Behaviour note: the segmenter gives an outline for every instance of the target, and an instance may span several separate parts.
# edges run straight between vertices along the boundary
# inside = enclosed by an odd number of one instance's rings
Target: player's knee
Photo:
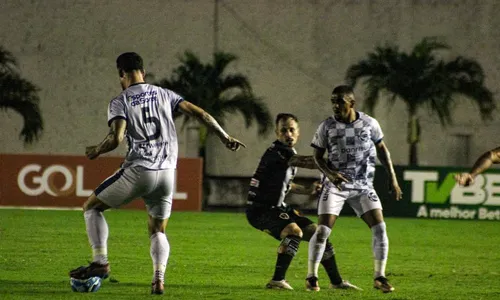
[[[322,259],[322,261],[330,258],[335,255],[335,251],[331,243],[327,238],[326,243],[325,250]]]
[[[322,243],[326,241],[329,236],[331,232],[331,230],[328,226],[322,225],[318,225],[317,229],[316,230],[317,238],[318,242]]]
[[[109,208],[109,206],[100,200],[99,200],[93,193],[83,205],[82,207],[84,212],[85,212],[89,210],[94,209],[99,211],[102,212]]]
[[[317,226],[316,224],[310,224],[303,228],[302,227],[303,237],[302,235],[302,240],[306,241],[310,241],[311,238],[314,234],[316,232]]]
[[[302,238],[303,234],[302,230],[301,229],[297,224],[293,223],[285,227],[280,234],[281,238],[292,235],[295,236]]]
[[[168,219],[158,219],[150,217],[148,225],[148,227],[150,235],[151,236],[157,233],[162,232],[160,233],[165,233],[166,226],[168,221]]]
[[[291,256],[295,256],[298,250],[301,239],[301,237],[293,235],[289,235],[282,240],[279,247],[278,248],[278,253],[281,254],[286,254]]]
[[[381,222],[371,227],[373,237],[378,240],[382,241],[383,240],[388,240],[385,222]]]

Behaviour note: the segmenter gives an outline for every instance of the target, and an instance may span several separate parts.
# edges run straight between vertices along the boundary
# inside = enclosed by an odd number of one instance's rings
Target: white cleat
[[[293,288],[289,285],[287,281],[285,280],[277,281],[271,280],[266,284],[266,288],[269,289],[278,289],[293,290]]]
[[[335,289],[355,290],[362,291],[362,289],[352,284],[346,280],[343,280],[340,284],[334,285],[335,284],[330,284],[330,288]]]

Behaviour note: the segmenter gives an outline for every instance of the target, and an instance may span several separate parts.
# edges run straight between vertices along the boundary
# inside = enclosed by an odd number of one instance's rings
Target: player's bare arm
[[[314,183],[308,186],[298,184],[294,183],[291,183],[290,188],[290,192],[293,193],[300,194],[304,194],[311,195],[315,193],[317,189],[317,185]]]
[[[490,168],[492,164],[500,163],[500,147],[493,149],[484,153],[477,159],[469,173],[463,173],[455,175],[455,179],[459,185],[464,186],[468,186],[474,182],[474,178],[479,174]]]
[[[388,174],[391,188],[391,192],[395,194],[394,195],[396,200],[400,200],[402,197],[402,192],[397,179],[393,166],[390,156],[390,153],[387,147],[383,141],[381,141],[376,145],[377,155],[378,158],[386,170],[387,174]]]
[[[101,143],[97,145],[93,146],[86,147],[86,156],[90,159],[95,159],[100,155],[111,151],[117,148],[124,138],[126,129],[126,121],[123,119],[118,119],[111,122],[110,129],[107,135]]]
[[[288,162],[288,165],[291,166],[303,168],[312,169],[317,169],[317,167],[313,156],[293,155]]]
[[[215,133],[229,150],[235,151],[239,150],[240,146],[246,148],[245,144],[227,134],[224,130],[214,118],[209,114],[201,108],[187,101],[182,101],[179,105],[180,110],[184,113],[193,116]]]
[[[333,170],[328,167],[327,162],[324,157],[325,151],[325,149],[322,149],[314,148],[314,152],[313,156],[315,163],[319,170],[323,172],[328,179],[340,190],[341,190],[341,184],[344,182],[348,182],[350,181],[346,178],[340,173]]]

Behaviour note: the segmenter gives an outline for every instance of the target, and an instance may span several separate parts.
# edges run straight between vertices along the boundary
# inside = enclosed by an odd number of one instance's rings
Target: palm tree
[[[346,82],[354,87],[362,78],[366,89],[365,108],[368,112],[372,113],[383,92],[389,95],[388,102],[391,106],[398,99],[402,100],[406,105],[409,117],[408,128],[408,141],[410,145],[409,164],[413,166],[418,165],[417,154],[417,145],[419,141],[420,133],[417,112],[419,108],[426,106],[432,114],[437,115],[443,127],[452,123],[451,115],[452,109],[457,101],[467,98],[478,105],[481,116],[485,119],[490,119],[495,106],[492,92],[484,86],[484,71],[477,61],[459,56],[449,61],[445,61],[435,56],[436,50],[446,50],[450,48],[447,44],[439,41],[433,37],[426,37],[413,47],[412,53],[401,52],[398,47],[393,45],[387,45],[383,47],[376,47],[375,51],[368,53],[368,57],[349,67],[346,74]]]
[[[39,106],[39,99],[38,94],[39,88],[27,80],[22,78],[19,74],[17,66],[17,61],[12,54],[0,45],[0,108],[5,110],[12,109],[18,113],[23,117],[24,125],[19,135],[23,140],[25,144],[30,144],[39,139],[40,135],[43,130],[43,122]]]
[[[157,85],[173,90],[194,104],[201,107],[215,118],[223,126],[228,115],[238,112],[242,114],[247,128],[253,125],[255,120],[258,127],[258,134],[265,135],[271,129],[272,121],[268,108],[262,100],[254,95],[247,77],[241,74],[225,74],[224,71],[229,64],[238,58],[234,55],[222,52],[214,53],[212,63],[203,64],[197,56],[190,51],[186,51],[180,58],[182,64],[173,70],[171,77],[160,80]],[[205,157],[206,139],[208,133],[206,128],[200,124],[199,137],[199,157]],[[189,115],[183,115],[183,125],[191,121]]]

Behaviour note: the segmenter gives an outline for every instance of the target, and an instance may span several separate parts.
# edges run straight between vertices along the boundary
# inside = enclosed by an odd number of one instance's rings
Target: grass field
[[[303,243],[287,274],[287,279],[296,290],[292,291],[265,290],[264,285],[272,275],[278,243],[267,235],[250,227],[242,213],[223,213],[207,212],[201,213],[173,212],[167,234],[172,247],[166,277],[166,294],[158,297],[169,299],[467,299],[500,299],[500,246],[499,223],[484,221],[423,220],[387,218],[387,222],[391,247],[388,266],[388,277],[396,288],[393,294],[384,294],[372,288],[371,233],[361,221],[353,217],[344,217],[339,220],[333,233],[333,243],[336,248],[337,258],[343,277],[363,288],[363,292],[328,290],[326,276],[323,269],[320,274],[320,285],[324,288],[318,293],[305,292],[304,281],[307,269],[307,243]],[[71,292],[67,274],[69,269],[85,264],[91,258],[81,211],[40,211],[7,209],[0,211],[0,299],[148,299],[154,296],[149,295],[152,270],[146,226],[146,214],[141,211],[108,211],[106,217],[110,227],[109,254],[112,266],[112,277],[119,282],[104,281],[100,291],[92,294],[82,294]]]

